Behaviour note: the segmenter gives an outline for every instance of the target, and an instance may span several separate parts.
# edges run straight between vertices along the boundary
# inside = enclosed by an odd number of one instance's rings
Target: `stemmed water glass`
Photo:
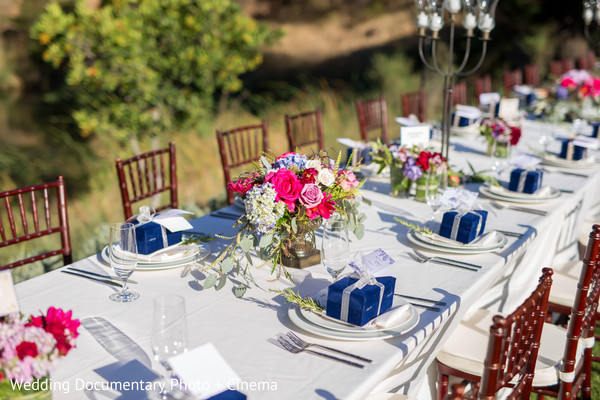
[[[329,274],[336,280],[339,275],[345,268],[348,263],[349,253],[348,222],[340,216],[335,215],[325,222],[323,233],[323,237],[321,251],[321,260]]]
[[[123,287],[121,291],[114,293],[109,296],[110,299],[117,302],[130,302],[139,298],[139,293],[127,289],[127,280],[132,274],[137,267],[138,253],[134,225],[130,223],[117,223],[110,226],[109,257],[111,267],[117,277],[123,281]]]
[[[427,205],[431,208],[433,212],[431,218],[432,221],[434,221],[437,213],[441,205],[440,202],[443,194],[447,187],[447,171],[443,171],[438,177],[439,181],[438,185],[433,185],[432,181],[436,178],[435,173],[432,173],[430,168],[427,175],[426,191],[425,196]]]
[[[156,298],[154,302],[152,331],[151,340],[151,344],[155,359],[167,370],[169,377],[173,377],[173,372],[167,361],[171,357],[186,352],[188,343],[187,325],[185,305],[185,300],[182,296],[176,295],[165,295]],[[163,392],[161,397],[165,399],[170,398],[167,392]]]

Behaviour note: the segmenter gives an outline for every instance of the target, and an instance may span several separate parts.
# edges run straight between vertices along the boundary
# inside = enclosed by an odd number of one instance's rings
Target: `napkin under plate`
[[[435,233],[427,234],[419,232],[418,237],[421,235],[428,238],[433,242],[439,242],[440,244],[451,245],[456,247],[467,248],[480,248],[490,246],[498,242],[496,231],[492,231],[482,235],[473,241],[469,243],[465,244],[455,240],[447,238]]]
[[[487,188],[491,193],[502,196],[507,197],[518,199],[536,199],[545,198],[549,197],[552,193],[552,188],[549,186],[544,186],[534,193],[532,194],[517,192],[509,190],[501,186],[491,185]]]

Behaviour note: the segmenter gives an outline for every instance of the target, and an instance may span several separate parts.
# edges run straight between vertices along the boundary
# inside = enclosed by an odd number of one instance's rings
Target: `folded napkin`
[[[545,186],[541,188],[536,192],[532,194],[511,191],[501,186],[491,185],[488,188],[490,192],[499,195],[512,198],[519,199],[530,199],[543,198],[547,197],[551,194],[552,190],[550,186]]]
[[[445,237],[435,233],[431,234],[422,234],[425,236],[436,242],[453,245],[464,248],[476,248],[485,247],[494,244],[497,240],[496,231],[492,231],[484,234],[479,237],[475,240],[467,244],[462,243],[458,241]]]
[[[395,326],[403,320],[405,320],[411,307],[409,303],[406,303],[401,305],[392,307],[384,313],[379,315],[363,326],[363,328],[372,329],[381,329],[390,328]]]

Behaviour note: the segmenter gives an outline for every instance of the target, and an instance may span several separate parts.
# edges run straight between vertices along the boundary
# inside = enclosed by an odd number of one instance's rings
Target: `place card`
[[[452,209],[471,209],[473,206],[478,196],[477,193],[462,189],[452,188],[447,188],[442,195],[439,203],[442,207],[446,207]]]
[[[186,211],[178,209],[171,209],[156,215],[154,217],[152,221],[157,223],[169,230],[171,232],[177,232],[194,228],[186,219],[181,216],[181,214],[193,214],[193,213]]]
[[[427,124],[423,125],[409,126],[402,126],[400,129],[400,141],[402,146],[405,147],[410,148],[414,146],[423,147],[428,147],[429,145],[431,130],[431,126]]]
[[[362,266],[358,266],[355,262],[350,262],[349,264],[352,269],[359,274],[363,271],[368,272],[372,276],[389,266],[396,262],[386,253],[380,248],[379,248],[366,255],[364,255],[359,251]]]
[[[0,316],[2,316],[19,311],[19,306],[16,293],[14,284],[12,278],[11,270],[7,270],[0,272]]]
[[[492,93],[481,93],[479,97],[479,103],[484,106],[488,106],[493,104],[497,104],[499,103],[501,98],[500,93],[494,92],[490,92]]]
[[[519,109],[519,99],[515,98],[505,98],[500,100],[498,115],[501,118],[507,121],[512,121],[518,117]]]
[[[240,378],[218,351],[212,343],[207,343],[188,352],[169,358],[168,362],[174,373],[185,385],[186,389],[193,394],[196,398],[205,399],[220,393],[229,388],[234,387],[241,382]]]

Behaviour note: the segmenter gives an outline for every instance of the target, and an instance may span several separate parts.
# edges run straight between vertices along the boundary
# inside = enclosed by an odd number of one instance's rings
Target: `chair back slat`
[[[458,104],[465,105],[467,104],[467,88],[466,81],[462,80],[455,84],[453,90],[453,104],[456,105]]]
[[[544,268],[538,286],[530,296],[512,313],[505,317],[496,315],[491,326],[486,358],[484,364],[484,370],[478,395],[479,399],[491,400],[496,399],[496,394],[500,389],[510,387],[507,399],[528,399],[532,388],[533,377],[545,319],[553,271],[549,268]]]
[[[408,117],[412,114],[416,115],[422,123],[426,120],[425,99],[425,91],[422,89],[416,92],[408,93],[402,95],[403,115],[404,117]]]
[[[521,70],[517,69],[518,70],[506,71],[504,73],[504,83],[505,87],[504,88],[505,91],[504,96],[511,96],[513,89],[514,85],[521,85],[523,82],[523,74]]]
[[[540,82],[539,69],[537,65],[533,64],[529,65],[524,66],[525,75],[525,82],[526,84],[534,87],[538,87],[540,86]]]
[[[68,220],[66,205],[66,197],[65,186],[63,177],[59,176],[56,182],[26,187],[0,193],[0,198],[4,198],[5,209],[0,211],[0,227],[1,237],[0,248],[49,235],[56,233],[60,233],[61,248],[44,252],[40,254],[22,259],[0,266],[0,270],[9,269],[56,255],[63,254],[63,264],[68,264],[72,262]],[[43,203],[46,226],[42,229],[39,222],[38,199],[35,194],[41,192],[43,196],[41,200]],[[18,205],[21,224],[17,226],[13,209],[13,204]],[[56,204],[50,201],[49,189],[56,192]],[[7,235],[4,225],[5,220],[9,220],[11,236]],[[51,215],[56,214],[56,225],[52,224]],[[31,203],[31,207],[26,204],[24,193]],[[31,227],[29,222],[33,222]]]
[[[119,181],[125,218],[128,219],[133,215],[132,204],[147,199],[153,196],[165,192],[169,192],[170,196],[167,204],[162,204],[158,206],[154,207],[157,212],[165,209],[178,207],[175,144],[170,142],[169,147],[144,153],[125,160],[117,158],[116,163],[117,174]],[[169,165],[169,175],[166,174],[166,165]]]
[[[267,121],[263,120],[261,124],[244,126],[225,131],[219,129],[216,132],[220,153],[226,186],[231,180],[231,169],[237,168],[257,162],[263,154],[268,151],[268,128]],[[228,204],[233,204],[234,200],[233,193],[227,190],[227,198]]]
[[[563,71],[563,64],[561,61],[557,60],[552,60],[550,63],[550,74],[555,78],[560,77],[565,71]]]
[[[293,152],[300,148],[317,145],[316,153],[324,148],[324,137],[322,123],[322,112],[320,108],[315,109],[317,110],[305,112],[295,115],[285,115],[286,132],[288,139],[289,151]]]
[[[387,105],[385,96],[375,99],[364,100],[362,101],[357,99],[355,102],[359,124],[361,138],[364,142],[370,140],[369,136],[369,132],[376,131],[380,134],[378,137],[383,142],[387,144],[388,143],[387,122]]]
[[[571,58],[568,58],[561,60],[562,64],[562,70],[564,74],[570,70],[576,69],[575,68],[575,60]]]

